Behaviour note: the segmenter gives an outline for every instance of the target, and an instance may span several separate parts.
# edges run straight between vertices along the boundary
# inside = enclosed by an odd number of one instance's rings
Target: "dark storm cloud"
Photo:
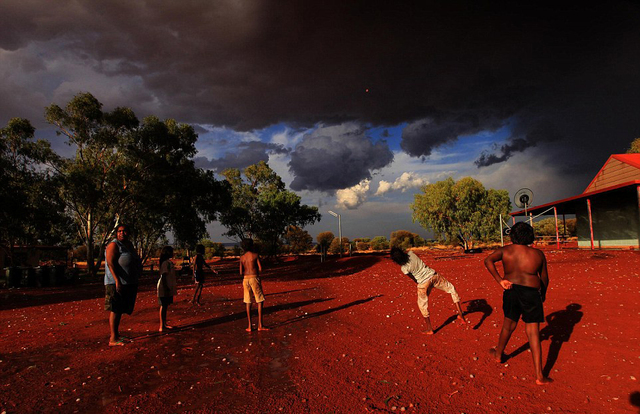
[[[514,128],[513,139],[524,138],[528,143],[555,142],[556,148],[571,152],[572,161],[590,165],[604,153],[623,151],[630,140],[640,135],[640,76],[640,7],[637,2],[621,1],[607,3],[440,1],[397,2],[328,0],[319,2],[289,0],[152,2],[111,0],[87,1],[4,0],[0,5],[0,47],[11,52],[0,54],[0,112],[4,118],[21,115],[31,104],[38,112],[55,97],[68,95],[90,69],[110,82],[122,82],[128,106],[185,122],[224,126],[244,131],[284,122],[292,125],[339,124],[348,121],[381,126],[410,123],[403,135],[402,148],[414,156],[428,155],[434,147],[455,139],[460,135],[491,128],[508,120]],[[31,73],[17,75],[15,69],[1,64],[33,50],[39,59],[23,62]],[[43,67],[54,68],[71,59],[77,66],[50,77]],[[485,154],[485,162],[507,159],[509,153]],[[107,105],[121,104],[116,96],[98,97]],[[315,180],[307,175],[296,182],[302,188]],[[293,173],[306,170],[296,163]]]
[[[448,142],[455,140],[462,135],[467,135],[479,132],[485,130],[494,130],[501,126],[499,122],[489,119],[483,120],[482,125],[478,118],[472,115],[471,117],[450,117],[441,121],[430,119],[425,119],[410,123],[403,129],[402,134],[401,148],[410,155],[417,157],[422,157],[430,155],[433,149]]]
[[[364,179],[371,179],[371,172],[384,167],[393,161],[393,154],[386,143],[382,141],[374,143],[365,134],[365,130],[357,125],[348,123],[343,125],[319,128],[312,133],[304,136],[302,140],[291,154],[290,171],[295,177],[291,185],[292,190],[308,190],[331,191],[351,187],[357,184]]]
[[[486,151],[483,151],[478,159],[474,162],[478,168],[488,166],[508,160],[514,153],[524,151],[525,149],[535,145],[524,139],[520,138],[516,138],[499,147],[498,153],[490,153]]]
[[[207,129],[199,125],[196,124],[191,126],[193,127],[195,132],[199,135],[205,134],[205,133],[209,132]]]
[[[195,165],[200,168],[216,170],[217,172],[221,172],[229,168],[243,169],[250,165],[263,161],[267,162],[269,159],[269,154],[287,154],[289,151],[281,145],[275,144],[253,141],[251,142],[244,142],[237,145],[237,152],[232,152],[228,153],[222,158],[208,160],[206,157],[198,157],[194,158]]]

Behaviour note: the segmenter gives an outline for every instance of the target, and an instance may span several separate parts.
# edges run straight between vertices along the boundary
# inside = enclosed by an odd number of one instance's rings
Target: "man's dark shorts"
[[[505,317],[517,322],[522,315],[522,320],[526,323],[544,322],[544,315],[542,299],[538,288],[512,284],[511,289],[504,290],[503,295],[503,309]]]
[[[131,315],[134,309],[138,289],[138,285],[121,285],[121,290],[117,293],[115,284],[105,285],[106,294],[105,301],[105,310],[120,314],[125,313]]]
[[[170,305],[173,304],[173,296],[167,296],[163,297],[158,297],[158,301],[159,305],[165,307]]]

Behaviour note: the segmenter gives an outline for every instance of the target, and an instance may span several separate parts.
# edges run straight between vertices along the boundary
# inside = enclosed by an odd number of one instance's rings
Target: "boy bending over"
[[[434,287],[450,294],[455,305],[458,313],[457,319],[462,323],[467,323],[460,306],[460,298],[453,285],[433,269],[427,266],[416,254],[411,251],[407,253],[397,247],[393,247],[390,252],[391,259],[397,264],[401,266],[401,271],[412,279],[417,284],[418,306],[425,320],[427,328],[423,333],[430,335],[434,333],[431,323],[428,308],[428,297]]]
[[[521,316],[525,324],[525,329],[528,339],[532,355],[537,384],[542,385],[552,381],[543,375],[542,368],[542,354],[540,341],[539,324],[544,321],[543,303],[549,282],[546,258],[542,251],[528,246],[534,242],[534,232],[532,227],[523,221],[512,226],[510,236],[513,244],[501,248],[494,252],[485,259],[484,263],[487,269],[503,289],[503,302],[504,320],[497,347],[490,350],[490,354],[494,357],[497,362],[502,362],[504,350]],[[504,279],[500,276],[494,264],[502,260],[504,271]]]

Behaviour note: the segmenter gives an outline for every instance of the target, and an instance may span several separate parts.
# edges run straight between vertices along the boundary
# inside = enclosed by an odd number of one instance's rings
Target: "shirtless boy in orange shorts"
[[[242,243],[242,247],[245,252],[240,259],[240,275],[243,276],[244,301],[246,305],[246,309],[248,321],[248,327],[245,331],[252,332],[251,313],[251,292],[253,292],[254,298],[258,305],[258,331],[269,330],[264,326],[262,317],[263,305],[265,299],[262,290],[261,281],[258,274],[262,271],[259,255],[253,251],[253,239],[245,239]]]

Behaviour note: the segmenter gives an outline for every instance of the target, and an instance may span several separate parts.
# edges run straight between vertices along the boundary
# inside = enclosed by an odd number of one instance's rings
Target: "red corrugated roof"
[[[633,154],[613,154],[610,158],[612,157],[620,161],[640,169],[640,153],[635,153]]]

